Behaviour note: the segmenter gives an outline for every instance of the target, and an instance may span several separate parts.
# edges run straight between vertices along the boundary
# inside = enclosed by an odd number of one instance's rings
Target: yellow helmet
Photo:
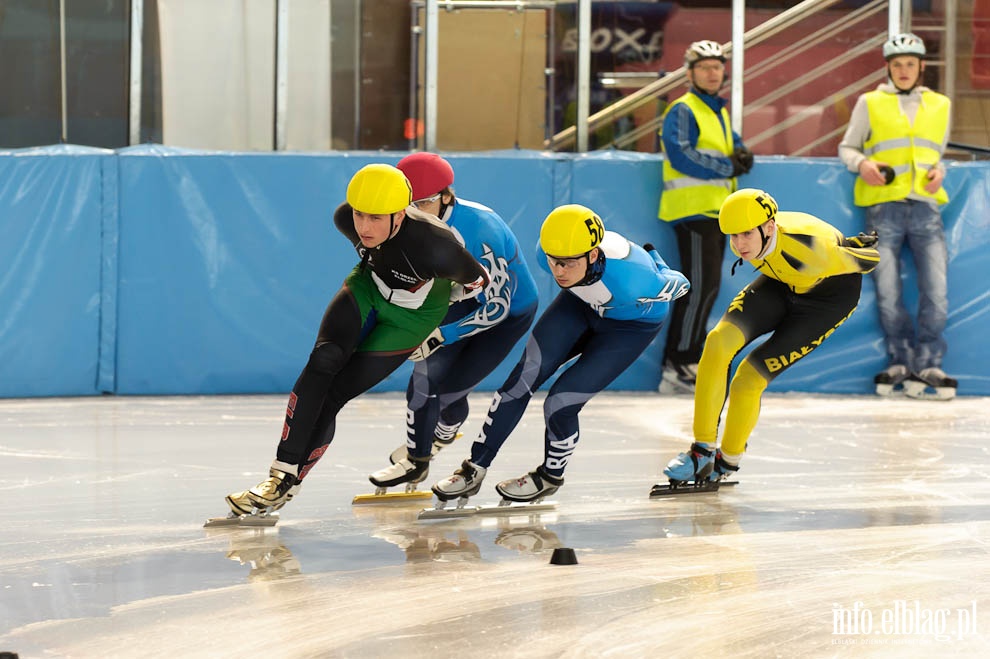
[[[543,222],[540,233],[540,246],[547,255],[563,258],[577,256],[588,253],[602,242],[605,230],[601,218],[587,207],[575,204],[559,206],[551,211]]]
[[[766,222],[775,219],[778,209],[778,205],[774,198],[765,191],[753,188],[743,188],[729,195],[721,205],[718,218],[721,231],[725,234],[737,234],[752,230]]]
[[[405,209],[412,201],[411,185],[405,175],[398,168],[385,164],[369,164],[360,169],[351,179],[347,187],[346,198],[349,205],[356,210],[372,215],[389,215]]]

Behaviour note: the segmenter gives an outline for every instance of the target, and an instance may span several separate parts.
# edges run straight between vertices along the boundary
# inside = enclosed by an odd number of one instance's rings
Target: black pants
[[[665,351],[665,360],[677,364],[695,364],[700,360],[707,331],[707,322],[719,291],[726,240],[715,218],[681,221],[673,226],[677,240],[680,259],[680,270],[687,278],[691,285],[690,293],[674,302],[669,321],[669,329]]]

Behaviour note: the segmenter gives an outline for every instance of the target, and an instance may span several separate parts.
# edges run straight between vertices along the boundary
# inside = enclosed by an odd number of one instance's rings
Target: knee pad
[[[342,348],[335,343],[329,342],[318,344],[311,353],[309,360],[309,365],[317,372],[334,375],[341,369],[346,361],[347,356]]]

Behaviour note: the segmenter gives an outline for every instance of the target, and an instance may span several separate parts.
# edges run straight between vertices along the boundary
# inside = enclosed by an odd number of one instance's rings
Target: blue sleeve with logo
[[[537,288],[515,236],[504,221],[491,209],[471,201],[458,199],[448,220],[448,225],[474,256],[490,273],[490,283],[471,305],[455,304],[441,325],[440,330],[446,344],[477,334],[497,325],[509,316],[524,312],[537,304],[538,298]]]

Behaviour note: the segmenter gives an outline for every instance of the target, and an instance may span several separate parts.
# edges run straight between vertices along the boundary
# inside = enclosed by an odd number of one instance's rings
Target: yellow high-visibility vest
[[[854,203],[859,206],[870,206],[885,202],[903,200],[912,192],[935,200],[942,205],[949,200],[943,187],[934,194],[927,193],[924,188],[929,170],[941,160],[941,148],[947,132],[950,114],[950,100],[944,95],[930,91],[922,92],[922,99],[912,125],[900,108],[898,95],[875,90],[864,94],[869,115],[870,135],[864,143],[864,154],[871,160],[886,162],[894,169],[895,177],[889,185],[873,186],[866,184],[862,177],[857,177],[854,189]]]
[[[722,203],[728,195],[736,190],[736,178],[700,179],[688,176],[671,167],[669,159],[665,157],[662,165],[663,183],[658,217],[667,222],[695,215],[705,215],[715,218]],[[686,103],[692,111],[700,131],[696,147],[699,152],[722,157],[730,156],[733,152],[733,140],[729,114],[726,108],[721,109],[721,123],[717,114],[695,94],[688,92],[670,104],[666,112],[673,110],[678,103]]]

